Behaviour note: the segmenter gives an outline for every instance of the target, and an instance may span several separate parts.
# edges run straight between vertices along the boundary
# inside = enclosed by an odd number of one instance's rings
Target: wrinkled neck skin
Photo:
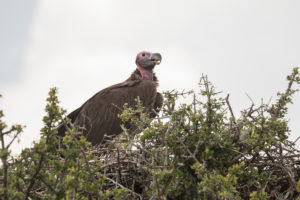
[[[152,69],[150,70],[145,69],[141,67],[138,65],[138,68],[142,76],[142,79],[145,80],[153,80],[153,73]]]

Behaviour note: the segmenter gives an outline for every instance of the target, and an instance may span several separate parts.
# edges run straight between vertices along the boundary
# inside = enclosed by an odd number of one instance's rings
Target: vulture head
[[[136,59],[136,64],[142,76],[142,79],[145,80],[153,80],[153,69],[155,66],[160,64],[162,58],[160,54],[158,53],[152,53],[145,51],[141,51],[143,52],[138,53]]]

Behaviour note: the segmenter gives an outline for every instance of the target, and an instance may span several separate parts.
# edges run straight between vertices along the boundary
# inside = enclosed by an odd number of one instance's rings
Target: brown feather
[[[125,103],[132,107],[136,104],[135,100],[138,96],[144,106],[152,119],[156,114],[151,110],[159,111],[162,105],[163,99],[161,94],[157,92],[158,80],[154,74],[153,80],[142,80],[142,78],[139,70],[137,68],[126,81],[109,87],[100,91],[88,100],[79,108],[68,115],[74,125],[81,128],[89,141],[94,145],[101,143],[105,134],[111,136],[116,136],[122,132],[121,125],[122,124],[121,120],[117,115],[121,113],[121,109]],[[63,135],[66,130],[64,125],[63,126],[58,127],[58,134]]]

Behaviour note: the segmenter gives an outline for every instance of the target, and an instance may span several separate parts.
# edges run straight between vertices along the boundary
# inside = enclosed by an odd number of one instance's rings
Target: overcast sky
[[[251,103],[246,93],[259,105],[262,97],[266,102],[271,98],[275,100],[277,91],[283,91],[286,86],[285,76],[290,73],[293,67],[300,66],[300,0],[187,0],[183,1],[167,0],[154,0],[150,1],[138,0],[119,1],[115,0],[12,0],[8,1],[0,0],[0,94],[4,95],[0,100],[0,108],[4,110],[6,121],[10,124],[19,123],[27,126],[21,138],[20,144],[13,146],[13,151],[17,152],[31,144],[33,140],[39,138],[39,131],[42,126],[45,102],[49,88],[55,86],[59,88],[59,97],[62,106],[70,112],[78,107],[99,90],[126,79],[135,68],[135,57],[138,52],[145,50],[162,53],[162,63],[155,70],[160,82],[159,91],[175,89],[196,89],[201,73],[206,74],[219,90],[224,92],[224,97],[228,92],[237,117],[242,108],[248,107]],[[295,139],[300,133],[300,94],[296,94],[288,115],[292,132],[291,139]]]

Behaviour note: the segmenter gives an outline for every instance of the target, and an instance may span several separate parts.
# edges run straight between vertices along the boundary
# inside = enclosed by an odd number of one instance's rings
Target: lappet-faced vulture
[[[133,108],[136,104],[135,99],[139,98],[142,104],[145,108],[146,113],[152,118],[155,117],[155,113],[159,111],[163,102],[163,98],[161,94],[157,92],[158,81],[153,70],[156,65],[160,64],[161,60],[161,55],[158,53],[152,53],[144,51],[137,54],[136,61],[137,68],[128,79],[123,82],[111,86],[100,91],[88,100],[80,107],[72,112],[67,116],[76,127],[81,127],[85,136],[93,145],[100,144],[103,139],[105,134],[109,136],[115,136],[123,132],[121,127],[122,121],[118,116],[121,112],[120,108],[126,103]],[[58,135],[64,135],[66,128],[65,124],[58,127]]]

